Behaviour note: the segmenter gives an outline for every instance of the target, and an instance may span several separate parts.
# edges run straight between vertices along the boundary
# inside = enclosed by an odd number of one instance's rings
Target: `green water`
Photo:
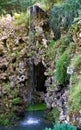
[[[0,129],[1,130],[42,130],[46,127],[49,127],[47,128],[51,127],[52,129],[52,124],[48,121],[44,119],[43,114],[44,116],[44,111],[33,111],[31,112],[27,112],[25,116],[19,123],[17,126],[13,126],[9,128],[6,128],[1,126]]]

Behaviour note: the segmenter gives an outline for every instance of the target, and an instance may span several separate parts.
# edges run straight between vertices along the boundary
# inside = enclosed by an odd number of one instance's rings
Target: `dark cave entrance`
[[[45,81],[47,77],[44,75],[44,73],[46,69],[43,65],[41,61],[38,65],[34,65],[34,86],[37,92],[38,91],[46,93],[46,90]]]

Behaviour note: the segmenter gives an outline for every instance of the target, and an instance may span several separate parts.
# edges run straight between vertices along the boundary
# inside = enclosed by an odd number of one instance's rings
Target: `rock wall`
[[[6,17],[1,17],[0,24],[0,122],[3,124],[5,124],[5,119],[13,121],[14,115],[11,113],[14,113],[15,111],[16,114],[21,116],[21,114],[26,105],[28,104],[29,100],[29,69],[28,52],[29,52],[28,47],[28,39],[27,32],[28,30],[24,24],[18,26],[13,23],[14,22],[12,17],[9,15],[4,16]],[[13,117],[11,116],[13,115]]]
[[[80,99],[79,101],[77,100],[79,103],[79,104],[75,104],[75,98],[73,103],[72,100],[73,100],[70,94],[71,92],[71,88],[75,86],[73,85],[76,84],[76,80],[78,85],[78,81],[80,82],[80,59],[78,59],[79,63],[77,65],[77,60],[75,60],[77,58],[75,58],[77,54],[80,56],[80,48],[81,38],[80,34],[81,28],[81,21],[79,20],[72,25],[65,34],[62,31],[60,40],[54,41],[52,41],[53,37],[52,29],[48,28],[49,32],[47,34],[43,27],[45,26],[45,23],[48,23],[48,19],[43,18],[45,19],[44,20],[40,19],[36,24],[36,22],[35,20],[34,27],[35,31],[34,36],[34,43],[32,46],[32,52],[33,56],[34,64],[37,65],[42,62],[42,63],[46,69],[45,70],[44,74],[46,77],[45,84],[46,88],[45,101],[47,105],[47,108],[52,109],[53,109],[57,108],[59,113],[58,121],[61,122],[71,123],[75,125],[80,126],[81,124],[80,113]],[[74,68],[73,64],[78,66],[79,64],[79,67]],[[58,79],[56,81],[56,76],[60,79]],[[59,72],[58,76],[55,74]],[[79,99],[78,97],[78,93],[76,98]],[[74,59],[74,63],[72,62],[73,60]],[[59,64],[59,67],[56,65]],[[74,77],[71,76],[75,75],[74,76]],[[77,90],[76,90],[77,92],[79,91]],[[77,107],[74,106],[78,105],[77,106]],[[76,108],[78,108],[79,106],[79,109]],[[74,109],[75,107],[75,110],[72,109]],[[75,80],[74,78],[75,76]],[[71,103],[72,101],[72,105]],[[55,118],[57,118],[56,116]],[[36,16],[35,17],[36,19]],[[76,78],[77,77],[79,78]]]
[[[80,70],[81,64],[80,54],[81,44],[80,46],[81,40],[81,20],[72,25],[66,34],[61,34],[61,39],[57,40],[58,41],[53,41],[53,35],[52,31],[49,26],[47,28],[48,22],[48,18],[43,16],[40,20],[35,13],[35,18],[37,18],[37,19],[34,24],[32,24],[33,20],[32,19],[31,24],[29,30],[24,24],[20,25],[15,25],[11,16],[9,14],[5,17],[1,17],[0,26],[1,26],[0,31],[0,116],[1,114],[0,122],[3,123],[2,121],[4,121],[6,117],[9,120],[13,121],[15,118],[15,116],[12,117],[13,113],[16,113],[16,115],[20,116],[23,114],[23,110],[25,107],[30,101],[30,90],[31,92],[30,83],[30,72],[29,61],[32,57],[33,61],[33,64],[35,67],[40,65],[41,63],[44,68],[43,77],[45,74],[45,82],[46,92],[41,93],[37,91],[33,91],[32,93],[34,97],[34,100],[38,102],[45,101],[47,105],[47,108],[52,109],[57,108],[60,116],[58,117],[58,121],[62,122],[62,121],[76,125],[81,126],[81,122],[80,115],[81,117],[80,100],[76,100],[76,102],[80,102],[77,104],[74,104],[74,100],[73,100],[75,97],[71,91],[72,88],[76,88],[78,87],[74,87],[79,81],[79,85],[81,80],[80,76],[81,72]],[[59,68],[63,69],[62,70],[57,76],[59,79],[56,80],[56,76],[55,76],[58,71]],[[76,55],[80,56],[79,57],[78,60],[76,59]],[[59,61],[61,66],[58,67],[59,63]],[[79,92],[75,89],[72,91],[76,90],[78,92],[77,97]],[[67,62],[68,60],[69,58],[69,63]],[[76,105],[78,109],[76,110]],[[26,34],[30,34],[29,36]],[[32,90],[36,90],[36,87],[35,89]],[[40,100],[41,97],[41,101]]]
[[[48,75],[48,77],[46,83],[47,89],[46,98],[45,96],[45,101],[47,105],[48,108],[53,108],[57,107],[60,115],[58,118],[58,121],[61,122],[71,123],[77,126],[81,126],[81,109],[80,103],[81,99],[80,88],[80,84],[81,82],[80,77],[81,71],[80,73],[81,67],[81,61],[80,57],[81,51],[80,53],[81,49],[80,47],[81,41],[81,35],[80,37],[81,29],[81,20],[78,20],[78,22],[74,23],[70,28],[68,32],[70,35],[71,33],[72,41],[72,42],[70,40],[70,44],[72,43],[72,47],[70,55],[70,63],[66,70],[68,75],[70,76],[69,79],[69,81],[65,84],[66,83],[62,84],[57,82],[56,81],[54,74],[55,71],[56,73],[56,68],[54,63],[53,66],[48,67],[51,68],[46,70],[48,71],[44,73]],[[54,60],[55,64],[56,63],[55,61],[58,60],[58,56],[60,57],[58,53],[59,49],[58,49],[54,51],[56,52],[56,53],[54,57],[50,60],[49,60],[52,64],[53,62],[51,61]],[[63,42],[59,45],[57,40],[57,46],[55,45],[54,49],[56,49],[56,47],[61,48],[61,45]],[[49,72],[49,70],[51,72],[50,73],[53,75],[49,75]],[[54,71],[53,73],[51,70],[53,70],[54,67]],[[59,78],[61,76],[60,74]]]

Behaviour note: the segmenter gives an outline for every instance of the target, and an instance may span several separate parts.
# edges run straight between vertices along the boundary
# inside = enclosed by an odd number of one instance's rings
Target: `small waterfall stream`
[[[32,93],[34,88],[34,70],[33,59],[32,56],[29,60],[30,73],[30,87],[29,100],[30,104],[34,103],[33,102],[33,97]]]

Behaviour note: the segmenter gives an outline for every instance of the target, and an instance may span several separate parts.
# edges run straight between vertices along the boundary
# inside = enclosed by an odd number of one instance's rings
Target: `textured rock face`
[[[75,125],[81,126],[81,111],[80,107],[81,109],[80,103],[81,99],[81,97],[79,101],[79,97],[81,96],[80,93],[80,86],[79,86],[81,83],[80,76],[81,78],[81,70],[80,72],[81,68],[81,58],[80,60],[81,52],[81,39],[80,35],[81,31],[81,20],[79,20],[76,25],[77,25],[77,27],[76,31],[74,31],[73,39],[75,44],[75,52],[71,60],[70,67],[69,65],[70,71],[69,70],[70,74],[69,72],[70,76],[70,81],[69,85],[70,87],[70,91],[68,91],[69,96],[68,99],[68,108],[72,109],[71,110],[70,109],[68,113],[69,117],[69,122],[73,123]],[[74,105],[74,108],[69,107],[71,106],[73,107]],[[78,91],[77,89],[78,87]],[[73,90],[73,94],[72,92]],[[74,95],[76,96],[73,96]]]
[[[48,74],[48,68],[46,73],[45,71],[46,76],[47,74],[48,76],[46,83],[47,88],[48,87],[46,96],[45,97],[45,101],[47,105],[48,108],[55,108],[57,106],[58,109],[60,113],[59,120],[59,121],[63,122],[62,121],[67,123],[71,123],[78,126],[81,126],[81,114],[80,103],[79,103],[81,100],[79,100],[79,99],[81,95],[79,94],[80,92],[80,86],[77,85],[81,83],[80,77],[81,73],[80,69],[81,71],[81,57],[80,59],[81,53],[81,46],[80,48],[81,40],[80,36],[81,28],[81,20],[79,21],[75,24],[75,27],[77,27],[77,30],[73,30],[72,36],[73,38],[73,45],[74,47],[71,52],[71,57],[70,61],[71,60],[70,64],[67,68],[67,72],[70,76],[69,83],[68,82],[68,87],[60,85],[59,86],[57,82],[56,84],[53,74],[52,76]],[[77,86],[79,90],[79,91],[76,89],[72,89],[73,87],[77,88]],[[50,68],[53,69],[51,65],[50,64]],[[77,96],[75,100],[75,95],[77,95]],[[76,100],[77,98],[77,102]]]
[[[28,87],[29,81],[29,65],[27,57],[28,51],[27,33],[27,29],[26,28],[23,24],[19,26],[13,24],[13,20],[11,16],[9,15],[5,16],[7,17],[2,17],[0,21],[0,115],[3,115],[5,111],[4,119],[7,117],[9,112],[12,113],[10,112],[22,111],[23,109],[27,104],[29,99],[28,100],[29,94],[29,85]],[[1,118],[0,121],[2,120]]]
[[[42,65],[44,69],[42,73],[43,73],[43,78],[45,75],[45,79],[43,84],[46,88],[46,92],[44,95],[44,92],[33,91],[33,100],[36,102],[40,102],[45,100],[46,104],[47,104],[47,108],[53,108],[57,107],[60,114],[59,119],[57,120],[61,121],[68,122],[72,123],[76,125],[81,125],[81,110],[75,111],[77,112],[72,111],[72,113],[68,114],[69,103],[68,99],[69,100],[68,94],[70,90],[70,86],[73,86],[75,83],[72,76],[76,76],[76,78],[79,82],[78,76],[80,76],[81,72],[80,68],[81,66],[79,63],[79,67],[75,68],[74,63],[70,63],[70,66],[67,67],[67,72],[70,76],[68,86],[69,84],[69,87],[63,86],[67,84],[60,84],[56,82],[55,77],[54,75],[56,70],[55,65],[60,53],[58,49],[61,48],[60,42],[58,42],[54,49],[52,44],[53,49],[51,53],[53,55],[49,55],[50,47],[49,46],[49,41],[52,37],[49,28],[47,28],[47,18],[39,19],[33,25],[33,29],[31,25],[29,34],[30,33],[31,35],[31,31],[33,35],[32,38],[30,34],[31,41],[29,46],[29,37],[27,36],[28,30],[25,26],[24,24],[23,24],[19,26],[13,24],[13,20],[11,16],[9,15],[8,14],[6,18],[2,17],[2,19],[0,22],[0,74],[0,112],[1,118],[3,118],[3,114],[5,111],[5,118],[6,118],[9,112],[15,112],[16,114],[21,116],[23,112],[23,108],[29,103],[30,99],[30,93],[31,89],[29,88],[30,84],[29,61],[32,57],[33,61],[33,64],[35,68],[35,70],[37,66],[40,70],[43,69],[39,67],[39,63],[40,64]],[[78,31],[76,32],[72,32],[73,46],[74,47],[72,51],[71,52],[71,59],[70,59],[72,62],[75,55],[80,53],[81,49],[81,44],[80,46],[81,40],[81,21],[79,21],[77,25],[78,27]],[[37,71],[36,71],[36,75],[40,78],[42,77],[42,74],[37,75]],[[65,44],[63,44],[63,48],[62,49],[66,48]],[[36,82],[37,78],[36,80],[35,78],[35,84]],[[10,119],[11,121],[11,117],[9,117]],[[36,88],[33,89],[36,90]],[[32,25],[32,20],[31,23]],[[53,50],[56,49],[58,50]]]
[[[36,67],[40,62],[46,69],[46,65],[44,61],[44,57],[42,56],[45,48],[47,48],[47,45],[45,36],[44,32],[43,27],[40,26],[40,24],[35,26],[36,30],[34,37],[35,38],[34,45],[29,46],[29,41],[28,30],[24,24],[19,25],[15,25],[14,22],[13,18],[9,15],[4,16],[6,17],[1,17],[0,26],[0,113],[1,117],[0,122],[4,121],[5,119],[9,119],[12,123],[15,118],[14,115],[12,119],[12,114],[15,113],[18,117],[20,114],[20,117],[22,112],[23,114],[23,109],[29,104],[30,100],[30,90],[31,92],[30,83],[30,73],[29,60],[32,56],[32,58]],[[36,94],[34,96],[34,100],[38,102],[44,101],[44,92],[36,92]],[[42,42],[42,43],[41,47],[43,47],[43,49],[39,47],[40,46],[40,42]],[[31,27],[31,32],[33,32],[32,28]],[[31,40],[32,41],[33,41],[32,37]],[[37,53],[38,50],[38,55]],[[40,36],[40,40],[39,38]],[[35,42],[36,40],[36,44]],[[36,96],[36,100],[35,98]],[[5,115],[4,113],[5,111]],[[42,24],[43,26],[43,23]]]
[[[45,70],[44,75],[46,76],[45,85],[47,89],[46,88],[47,93],[45,95],[45,101],[47,105],[47,108],[53,108],[57,107],[60,114],[59,119],[57,119],[61,122],[72,123],[75,125],[81,126],[81,117],[80,109],[77,111],[73,111],[75,110],[70,111],[70,107],[69,102],[70,98],[68,96],[69,91],[70,93],[70,89],[71,85],[73,88],[73,84],[75,84],[75,82],[72,78],[72,76],[76,76],[79,82],[81,71],[80,72],[81,64],[77,64],[80,66],[77,68],[76,69],[72,63],[69,64],[71,65],[67,67],[67,72],[70,76],[68,83],[67,83],[65,84],[60,84],[55,81],[55,77],[54,74],[56,70],[55,65],[55,64],[57,60],[59,56],[60,58],[61,53],[59,51],[58,47],[59,48],[61,48],[60,51],[65,51],[66,47],[70,45],[67,43],[69,42],[61,41],[66,43],[61,46],[61,42],[58,42],[54,49],[58,48],[57,49],[58,50],[54,50],[52,51],[53,55],[51,58],[51,55],[47,57],[47,50],[50,51],[49,48],[48,41],[49,37],[51,40],[51,32],[48,39],[47,38],[43,28],[45,24],[45,21],[40,20],[39,22],[35,22],[34,27],[35,31],[34,36],[33,43],[31,47],[32,53],[33,56],[32,56],[34,63],[34,65],[38,66],[38,64],[42,62],[42,63],[46,69]],[[81,21],[79,21],[78,24],[76,23],[78,29],[75,31],[74,29],[71,36],[72,37],[70,42],[74,42],[72,44],[73,47],[71,51],[70,61],[73,61],[73,59],[77,54],[81,55],[80,50],[81,52],[81,39],[80,35],[81,31]],[[55,51],[55,53],[53,53],[53,51]],[[67,46],[64,45],[67,44]],[[67,88],[66,86],[68,84]],[[62,47],[63,45],[63,48],[60,47]],[[67,39],[65,40],[67,41]],[[58,54],[60,53],[60,55]],[[67,49],[68,51],[68,48]],[[61,50],[62,49],[64,50]]]

